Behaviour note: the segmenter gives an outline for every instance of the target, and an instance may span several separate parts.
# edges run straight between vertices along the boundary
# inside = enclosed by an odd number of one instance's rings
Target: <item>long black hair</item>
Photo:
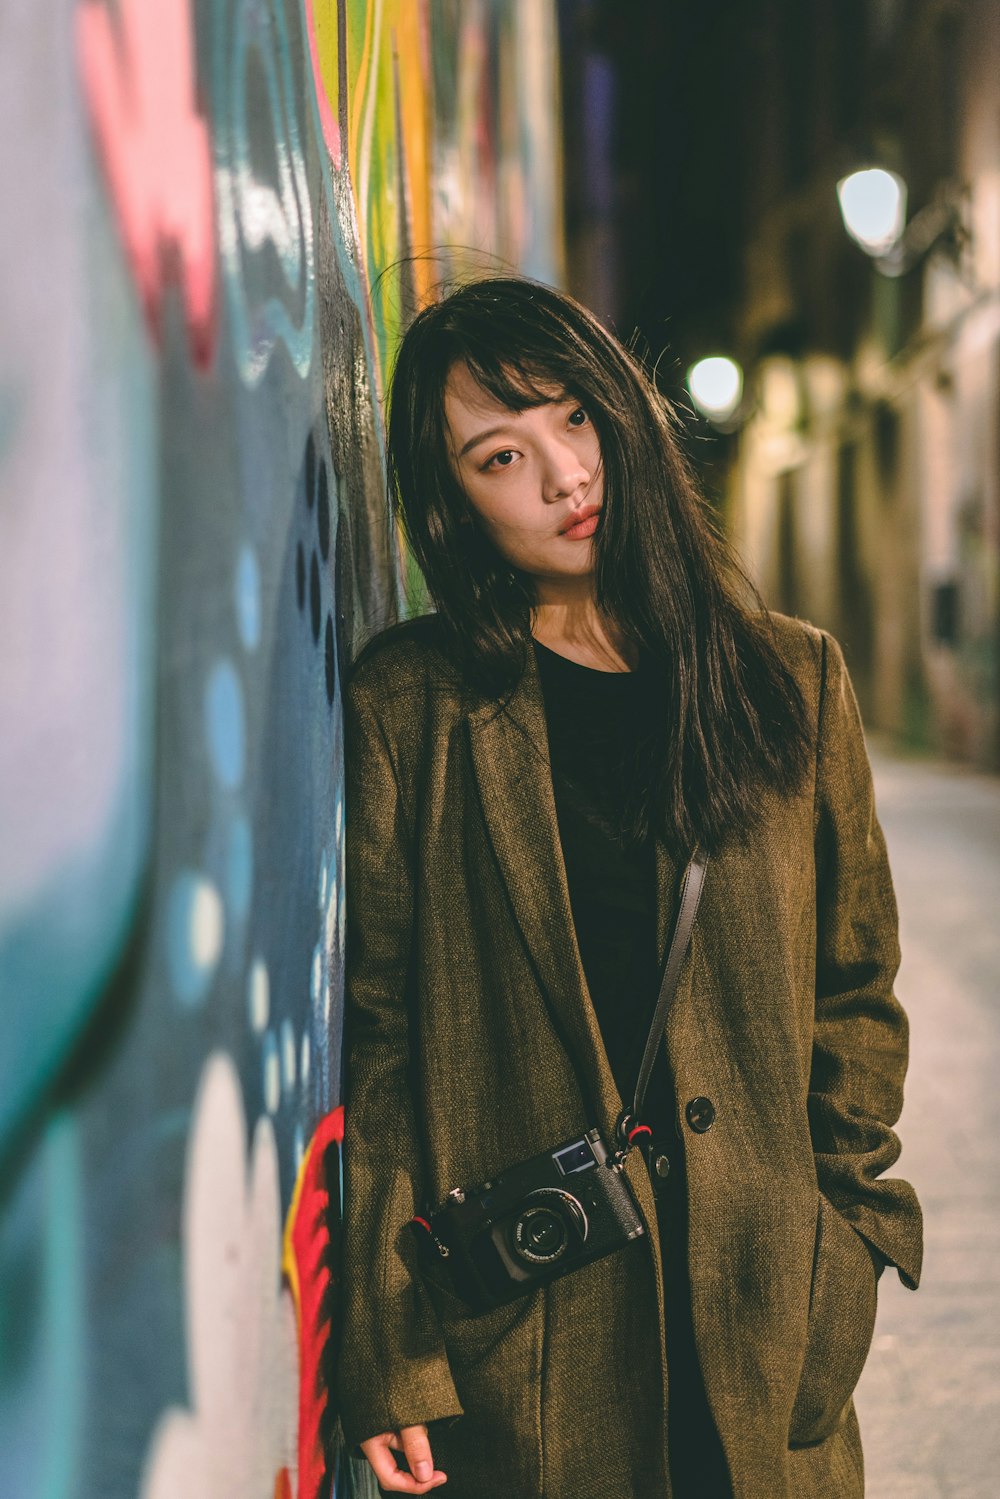
[[[585,407],[599,438],[604,474],[602,513],[594,538],[596,604],[640,647],[640,662],[650,676],[651,731],[637,744],[633,799],[626,816],[626,837],[643,839],[656,829],[676,853],[699,843],[712,850],[728,835],[745,836],[757,819],[763,786],[788,794],[804,780],[810,735],[800,692],[772,640],[769,613],[713,522],[680,447],[678,418],[638,361],[589,311],[569,296],[525,278],[503,276],[468,283],[418,314],[401,340],[388,391],[387,451],[390,500],[436,607],[450,654],[468,681],[487,695],[502,698],[522,676],[530,647],[534,582],[499,554],[465,495],[449,460],[444,401],[446,377],[455,363],[463,363],[484,391],[515,412],[568,396]]]

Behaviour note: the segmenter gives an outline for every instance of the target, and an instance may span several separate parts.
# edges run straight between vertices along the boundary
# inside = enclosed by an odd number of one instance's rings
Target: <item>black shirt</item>
[[[649,685],[641,664],[632,672],[601,671],[570,660],[534,641],[545,708],[556,810],[576,935],[587,982],[611,1068],[625,1105],[631,1102],[658,990],[660,963],[656,941],[656,882],[654,845],[651,838],[639,843],[625,839],[623,825],[636,742],[651,731]],[[672,1121],[672,1101],[666,1062],[661,1049],[647,1094],[646,1120],[662,1133]]]
[[[612,1072],[626,1107],[630,1105],[658,991],[662,955],[657,954],[655,849],[652,840],[629,844],[621,832],[632,768],[630,763],[637,739],[651,731],[651,694],[642,659],[634,672],[607,672],[580,665],[534,642],[546,714],[555,803],[575,929],[584,971]],[[732,1499],[726,1463],[704,1390],[692,1325],[686,1248],[687,1222],[683,1149],[675,1124],[675,1094],[665,1051],[661,1043],[648,1087],[642,1116],[654,1131],[650,1157],[666,1153],[671,1167],[665,1182],[653,1174],[665,1278],[667,1355],[670,1371],[669,1412],[670,1471],[675,1499]]]

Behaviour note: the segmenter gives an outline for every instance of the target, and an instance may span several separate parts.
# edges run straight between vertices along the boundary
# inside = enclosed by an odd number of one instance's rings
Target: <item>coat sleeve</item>
[[[462,1414],[436,1315],[419,1276],[413,1231],[406,1226],[423,1198],[421,1155],[409,1078],[410,1056],[407,992],[410,975],[414,900],[413,848],[395,766],[385,734],[362,688],[349,680],[344,695],[345,766],[345,868],[347,912],[345,971],[345,1049],[346,1059],[341,1314],[337,1337],[335,1395],[345,1440],[352,1446],[378,1433]]]
[[[904,1285],[917,1287],[922,1257],[922,1218],[916,1195],[908,1182],[881,1176],[899,1157],[901,1145],[893,1128],[901,1112],[908,1053],[908,1020],[892,989],[899,962],[897,909],[883,834],[875,813],[872,779],[858,707],[839,645],[823,633],[815,814],[817,898],[816,1010],[809,1097],[809,1120],[820,1190],[884,1259],[896,1265]]]

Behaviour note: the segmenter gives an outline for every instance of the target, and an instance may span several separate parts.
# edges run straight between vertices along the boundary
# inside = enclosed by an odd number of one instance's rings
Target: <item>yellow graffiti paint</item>
[[[306,6],[307,26],[323,135],[335,166],[339,168],[342,163],[342,145],[339,121],[339,24],[337,0],[312,0]]]

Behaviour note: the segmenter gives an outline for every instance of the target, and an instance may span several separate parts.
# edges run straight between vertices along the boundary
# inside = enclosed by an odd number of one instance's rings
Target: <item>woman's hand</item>
[[[380,1434],[359,1444],[381,1487],[386,1490],[415,1494],[423,1494],[445,1482],[447,1475],[442,1471],[434,1469],[426,1424],[419,1424]],[[393,1451],[403,1451],[410,1472],[398,1468]]]

